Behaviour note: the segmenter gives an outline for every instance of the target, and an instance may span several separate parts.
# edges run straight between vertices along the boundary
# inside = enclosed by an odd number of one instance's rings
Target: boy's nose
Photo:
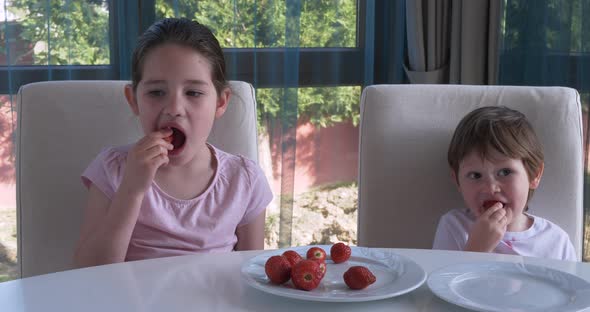
[[[493,194],[493,193],[497,193],[500,192],[501,188],[499,183],[494,179],[488,179],[485,184],[487,185],[485,186],[487,190],[488,191]]]

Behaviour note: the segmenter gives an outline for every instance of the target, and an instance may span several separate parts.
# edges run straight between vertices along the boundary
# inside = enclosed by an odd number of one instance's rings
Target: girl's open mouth
[[[174,147],[173,150],[169,151],[169,155],[174,155],[180,153],[180,152],[184,146],[186,141],[186,135],[179,129],[172,127],[171,129],[173,132],[171,136],[172,138],[171,143]]]

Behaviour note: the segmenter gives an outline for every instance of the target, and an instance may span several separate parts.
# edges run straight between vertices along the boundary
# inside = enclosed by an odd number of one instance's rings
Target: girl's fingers
[[[168,153],[168,149],[165,147],[161,145],[156,145],[151,147],[144,151],[143,155],[145,158],[143,159],[152,159],[158,157],[162,155],[167,157]]]
[[[149,149],[157,145],[163,146],[164,148],[168,150],[172,150],[174,147],[171,143],[163,139],[167,136],[164,136],[152,134],[149,135],[144,137],[137,142],[136,146],[139,151]]]

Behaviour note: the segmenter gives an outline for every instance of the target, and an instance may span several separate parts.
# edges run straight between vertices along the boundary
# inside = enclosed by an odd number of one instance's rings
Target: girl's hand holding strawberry
[[[150,186],[155,176],[157,169],[169,162],[168,151],[173,149],[173,145],[164,139],[168,137],[172,134],[172,129],[163,129],[154,132],[140,139],[129,152],[126,164],[125,172],[121,186],[129,194],[142,196]]]
[[[496,201],[496,203],[480,214],[475,223],[470,230],[468,239],[464,249],[465,251],[492,252],[506,232],[507,226],[512,219],[511,210],[504,208],[502,203]]]

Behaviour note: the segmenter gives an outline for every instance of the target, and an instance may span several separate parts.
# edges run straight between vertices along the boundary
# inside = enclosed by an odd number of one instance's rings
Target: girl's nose
[[[168,99],[168,101],[165,106],[164,111],[164,113],[173,117],[181,116],[183,113],[184,105],[182,96],[173,93]]]

